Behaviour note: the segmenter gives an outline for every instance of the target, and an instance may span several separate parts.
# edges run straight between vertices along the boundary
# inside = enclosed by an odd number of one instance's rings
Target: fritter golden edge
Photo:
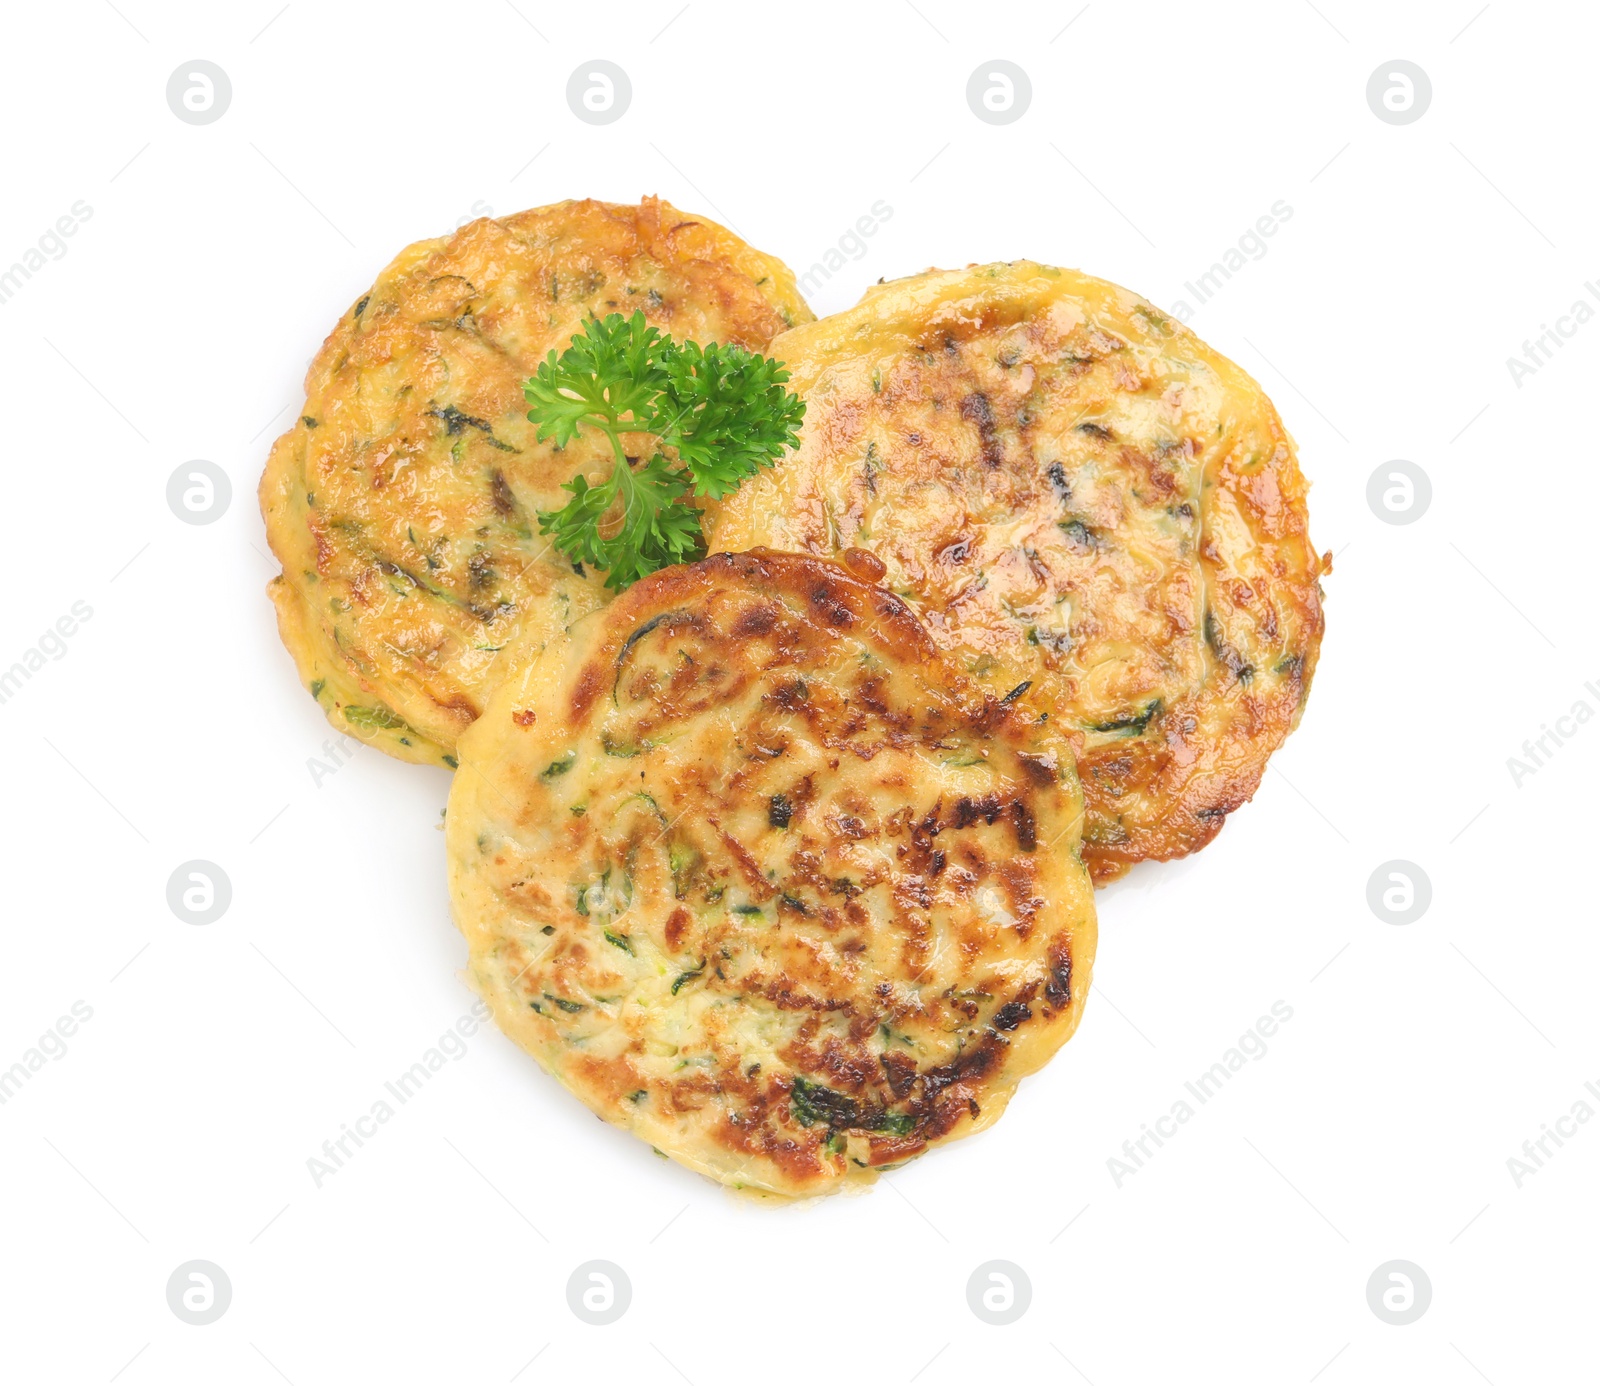
[[[599,482],[613,463],[603,439],[582,436],[562,451],[535,439],[520,386],[549,351],[563,349],[588,316],[640,310],[653,325],[676,337],[731,342],[760,352],[782,328],[812,319],[787,268],[714,223],[649,197],[636,207],[581,200],[470,223],[449,237],[420,242],[403,251],[336,326],[308,369],[305,406],[271,453],[259,492],[269,542],[284,571],[270,586],[284,642],[334,727],[405,760],[452,765],[455,740],[516,660],[610,597],[602,577],[565,561],[538,532],[537,513],[571,499],[560,487],[578,471]]]
[[[1021,1077],[1040,1068],[1076,1028],[1089,985],[1096,937],[1091,886],[1077,849],[1083,811],[1068,741],[1034,713],[983,694],[947,667],[904,602],[831,564],[771,552],[719,557],[647,577],[496,691],[482,719],[464,736],[447,816],[453,910],[470,946],[472,976],[505,1031],[598,1114],[693,1169],[743,1189],[795,1197],[838,1189],[996,1120]],[[868,554],[855,555],[860,571],[880,570]]]
[[[1078,272],[1019,262],[929,273],[873,287],[854,308],[784,334],[773,345],[808,404],[800,449],[706,514],[711,548],[736,551],[763,544],[828,557],[857,544],[887,563],[886,584],[914,605],[941,647],[971,676],[999,691],[1030,683],[1028,697],[1067,722],[1085,738],[1078,761],[1087,803],[1084,857],[1102,883],[1140,860],[1176,858],[1204,846],[1257,787],[1268,757],[1300,719],[1324,630],[1319,578],[1331,565],[1308,541],[1305,482],[1288,435],[1266,395],[1244,372],[1135,294]]]

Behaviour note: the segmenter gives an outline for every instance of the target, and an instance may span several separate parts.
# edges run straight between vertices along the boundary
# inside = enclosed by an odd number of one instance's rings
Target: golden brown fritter
[[[656,572],[555,642],[494,693],[482,718],[464,736],[446,819],[453,908],[470,945],[471,973],[502,1028],[597,1114],[726,1185],[791,1196],[827,1192],[996,1121],[1021,1077],[1041,1067],[1075,1030],[1089,985],[1096,935],[1091,883],[1077,851],[1083,810],[1069,743],[1054,723],[974,688],[947,666],[904,602],[828,562],[757,552]],[[870,576],[882,570],[869,553],[845,558]]]
[[[783,334],[772,346],[808,405],[800,449],[706,515],[710,548],[737,551],[761,545],[827,557],[860,545],[887,564],[885,585],[912,603],[938,643],[968,675],[1001,692],[1028,681],[1030,699],[1084,739],[1078,762],[1088,808],[1083,855],[1102,882],[1143,858],[1168,859],[1199,849],[1255,790],[1268,757],[1298,721],[1315,665],[1323,626],[1319,578],[1329,565],[1309,543],[1303,479],[1291,441],[1270,401],[1245,373],[1132,292],[1073,271],[1023,261],[926,274],[873,287],[855,308]]]
[[[456,738],[477,716],[490,689],[509,673],[510,646],[523,639],[530,650],[608,599],[602,576],[575,569],[538,532],[537,511],[560,508],[571,497],[559,488],[579,470],[599,482],[613,463],[603,439],[579,438],[562,451],[535,440],[521,385],[551,350],[563,350],[587,316],[641,311],[652,325],[677,338],[734,343],[759,352],[786,326],[812,320],[788,269],[716,224],[649,197],[636,207],[581,200],[471,223],[450,237],[420,242],[403,251],[335,327],[309,369],[302,416],[274,447],[259,489],[268,538],[284,572],[270,586],[282,637],[333,725],[406,760],[452,764]]]

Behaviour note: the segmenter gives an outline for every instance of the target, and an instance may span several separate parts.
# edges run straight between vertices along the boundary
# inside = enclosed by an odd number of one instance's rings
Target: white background
[[[6,765],[0,1067],[82,999],[94,1016],[0,1111],[0,1375],[19,1382],[535,1382],[543,1379],[940,1382],[995,1376],[1120,1383],[1512,1383],[1592,1380],[1600,1123],[1586,1125],[1518,1188],[1506,1161],[1600,1083],[1593,795],[1600,723],[1590,723],[1517,788],[1505,762],[1600,679],[1592,574],[1595,324],[1518,386],[1505,362],[1599,280],[1593,79],[1600,25],[1591,7],[1464,3],[1052,4],[869,3],[656,5],[197,3],[71,0],[7,9],[0,267],[83,198],[94,215],[0,310],[0,390],[7,422],[3,668],[81,599],[94,615],[0,710]],[[1102,895],[1100,963],[1082,1032],[988,1134],[921,1159],[863,1196],[785,1210],[743,1204],[598,1122],[496,1033],[484,1032],[320,1189],[306,1164],[469,1007],[437,830],[448,777],[363,751],[318,784],[307,765],[331,735],[276,639],[254,484],[320,338],[398,248],[481,210],[655,193],[718,218],[803,272],[880,199],[893,216],[812,298],[819,313],[845,307],[877,277],[1019,255],[1081,267],[1168,306],[1279,199],[1293,216],[1190,322],[1266,386],[1299,441],[1318,545],[1336,552],[1322,661],[1304,721],[1248,805],[1199,859],[1145,869]],[[1294,1010],[1267,1050],[1119,1188],[1106,1164],[1280,998]],[[1020,62],[1034,85],[1031,109],[1011,126],[981,124],[964,100],[969,73],[990,57]],[[631,74],[632,108],[609,127],[580,124],[564,101],[569,73],[600,56]],[[181,124],[163,95],[175,66],[201,56],[230,74],[233,104],[214,125]],[[613,1327],[582,1324],[567,1308],[567,1275],[595,1257],[626,1269],[633,1306]],[[212,526],[179,524],[164,500],[169,474],[202,457],[232,477],[232,507]],[[167,909],[166,879],[192,857],[223,866],[234,898],[220,922],[191,927]],[[1386,125],[1366,105],[1368,75],[1398,56],[1430,74],[1433,105],[1416,124]],[[181,1323],[165,1302],[168,1275],[195,1257],[225,1268],[234,1301],[210,1327]],[[980,1323],[965,1300],[971,1270],[996,1257],[1024,1268],[1034,1300],[1013,1326]],[[1368,476],[1397,457],[1429,473],[1434,501],[1416,524],[1381,524],[1365,501]],[[1425,917],[1396,928],[1367,908],[1368,876],[1393,857],[1422,865],[1434,889]],[[1419,1322],[1391,1327],[1367,1307],[1367,1277],[1396,1257],[1425,1268],[1434,1300]]]

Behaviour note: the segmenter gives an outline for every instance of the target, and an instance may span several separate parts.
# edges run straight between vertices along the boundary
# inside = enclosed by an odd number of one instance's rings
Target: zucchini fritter
[[[762,352],[775,332],[812,318],[788,269],[715,224],[648,197],[637,207],[581,200],[470,223],[450,237],[420,242],[403,251],[335,327],[309,369],[302,417],[274,446],[259,491],[269,542],[284,571],[269,587],[285,644],[334,726],[405,760],[453,765],[456,736],[477,717],[488,691],[507,674],[513,644],[532,649],[609,598],[602,577],[572,565],[538,531],[537,511],[560,508],[571,496],[559,488],[580,470],[593,482],[608,474],[613,460],[604,439],[592,434],[560,450],[535,440],[521,386],[550,351],[563,349],[588,316],[641,311],[652,325],[677,338],[732,343]]]
[[[471,972],[502,1028],[596,1113],[723,1184],[792,1197],[830,1191],[996,1121],[1020,1078],[1042,1066],[1076,1029],[1089,985],[1096,935],[1091,883],[1077,851],[1083,809],[1069,743],[1050,720],[974,688],[949,668],[904,602],[829,562],[759,551],[658,571],[554,642],[495,691],[483,716],[463,737],[446,819],[453,909],[470,946]],[[868,577],[882,570],[869,553],[844,557]]]
[[[1023,262],[931,272],[871,288],[855,308],[784,334],[772,345],[808,406],[799,450],[707,513],[706,530],[712,551],[766,546],[827,557],[860,545],[887,564],[885,585],[914,604],[936,643],[970,676],[999,691],[1030,681],[1030,698],[1084,737],[1078,762],[1088,811],[1082,852],[1097,880],[1108,880],[1143,858],[1170,859],[1203,847],[1256,788],[1268,757],[1298,721],[1315,667],[1323,626],[1319,577],[1328,567],[1307,538],[1306,488],[1291,441],[1269,399],[1243,371],[1133,293],[1074,271]]]

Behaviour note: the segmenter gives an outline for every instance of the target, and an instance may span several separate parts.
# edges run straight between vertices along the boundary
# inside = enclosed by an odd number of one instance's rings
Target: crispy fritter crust
[[[1042,1066],[1076,1029],[1090,981],[1096,934],[1091,885],[1077,849],[1083,810],[1068,741],[1037,715],[978,691],[949,669],[908,607],[892,595],[828,562],[759,551],[662,571],[640,582],[502,685],[466,736],[447,814],[452,906],[470,946],[471,973],[503,1029],[599,1115],[722,1184],[791,1197],[827,1192],[994,1122],[1021,1078]],[[868,577],[882,570],[869,553],[846,556]]]
[[[476,718],[489,690],[508,674],[519,640],[532,649],[608,599],[602,576],[575,571],[538,532],[537,512],[570,500],[560,486],[580,470],[599,482],[613,465],[604,440],[578,439],[561,452],[535,439],[520,386],[550,351],[563,349],[588,315],[642,311],[651,324],[676,337],[735,343],[760,352],[786,326],[812,320],[789,270],[716,224],[649,197],[636,207],[581,200],[470,223],[451,237],[419,242],[403,251],[335,327],[309,369],[302,415],[273,447],[259,491],[269,542],[284,571],[268,588],[302,678],[336,727],[405,760],[452,764],[456,737]]]
[[[707,514],[710,548],[737,551],[760,545],[825,556],[861,545],[887,564],[885,585],[915,605],[937,643],[978,680],[1000,691],[1030,680],[1030,697],[1085,737],[1078,764],[1088,806],[1083,856],[1100,882],[1142,859],[1170,859],[1202,848],[1257,787],[1268,757],[1297,723],[1312,678],[1323,628],[1319,577],[1328,567],[1307,538],[1306,486],[1291,441],[1269,399],[1243,371],[1133,293],[1073,271],[1022,262],[924,274],[872,288],[855,308],[784,334],[773,345],[808,404],[800,449]]]

